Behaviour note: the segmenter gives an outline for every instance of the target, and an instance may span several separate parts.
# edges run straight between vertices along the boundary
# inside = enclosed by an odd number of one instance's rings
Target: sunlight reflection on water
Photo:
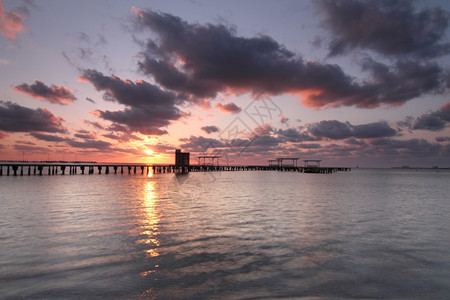
[[[336,297],[353,298],[448,298],[450,294],[450,238],[448,234],[450,206],[448,199],[450,172],[402,172],[395,170],[356,170],[352,172],[326,175],[273,172],[237,172],[133,175],[97,175],[0,177],[2,196],[0,215],[0,294],[5,297],[68,298],[89,298],[96,297],[119,298],[147,297],[180,298]]]

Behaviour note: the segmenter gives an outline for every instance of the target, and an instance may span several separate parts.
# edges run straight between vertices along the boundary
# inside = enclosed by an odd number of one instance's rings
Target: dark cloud
[[[328,88],[330,93],[339,86],[352,86],[351,78],[347,77],[339,67],[314,63],[306,63],[268,36],[260,36],[252,38],[245,38],[236,36],[233,30],[222,25],[192,25],[172,15],[139,10],[137,14],[138,23],[144,27],[148,27],[159,35],[159,44],[149,40],[144,54],[144,60],[140,62],[140,67],[143,72],[153,76],[156,81],[167,88],[191,94],[197,97],[205,97],[214,98],[218,92],[223,91],[229,88],[236,92],[245,91],[250,91],[256,94],[263,92],[274,94],[279,94],[284,92]]]
[[[129,134],[133,133],[132,132],[129,127],[125,126],[115,123],[114,123],[107,127],[106,129],[111,131],[114,132],[121,132]]]
[[[391,127],[387,122],[383,121],[379,122],[357,125],[351,125],[352,131],[352,136],[356,138],[361,138],[366,139],[370,138],[391,137],[396,135],[397,131]]]
[[[279,138],[283,139],[283,141],[287,142],[298,143],[308,141],[313,141],[318,139],[314,138],[306,132],[301,132],[298,130],[293,128],[289,128],[285,130],[280,129],[276,131],[277,134]]]
[[[447,126],[445,125],[450,122],[450,102],[442,106],[440,110],[431,113],[420,115],[422,116],[417,117],[413,125],[412,124],[412,129],[418,129],[434,131],[438,131],[443,129]]]
[[[210,134],[215,132],[219,132],[221,130],[216,126],[203,126],[205,127],[201,127],[201,131],[202,129],[205,133]]]
[[[263,147],[267,150],[271,148],[269,147],[274,147],[279,145],[280,143],[280,139],[277,138],[269,135],[259,135],[261,136],[256,136],[252,139],[251,143],[247,149],[249,149],[249,151],[252,151],[251,147],[258,146],[265,146]]]
[[[320,0],[316,2],[325,14],[324,23],[333,36],[329,46],[331,56],[342,54],[356,48],[369,49],[385,55],[393,55],[397,56],[410,55],[422,58],[428,58],[440,56],[450,53],[450,43],[442,43],[449,21],[449,14],[440,7],[416,9],[414,1],[404,0],[388,0],[372,1],[350,0],[344,1]]]
[[[130,130],[140,132],[144,134],[160,135],[168,132],[162,128],[169,125],[171,121],[180,119],[184,114],[175,106],[182,103],[174,93],[165,91],[145,81],[139,81],[133,82],[129,80],[123,80],[115,76],[106,76],[99,72],[94,70],[84,70],[81,79],[91,82],[98,91],[104,91],[105,100],[117,102],[127,106],[127,108],[121,111],[108,111],[96,110],[96,114],[101,118],[119,124],[126,125]]]
[[[317,123],[310,124],[308,129],[311,134],[317,137],[323,137],[331,139],[345,139],[351,137],[352,135],[351,125],[347,122],[348,123],[344,123],[336,120],[332,120],[328,121],[321,121]]]
[[[217,103],[216,102],[215,107],[219,109],[221,111],[227,113],[236,114],[234,113],[238,113],[243,110],[242,109],[232,102],[230,102],[225,104]]]
[[[317,149],[322,148],[322,145],[321,145],[317,143],[302,143],[297,145],[298,148],[309,149]]]
[[[205,149],[212,148],[221,148],[226,146],[223,142],[217,139],[210,138],[206,138],[201,136],[191,136],[188,138],[180,138],[179,141],[182,142],[179,146],[181,148],[185,150],[185,151],[200,152],[205,151]]]
[[[141,27],[150,29],[158,35],[157,42],[149,40],[142,54],[143,58],[139,63],[139,67],[145,74],[150,75],[161,85],[168,89],[190,95],[191,98],[214,98],[220,92],[233,92],[237,94],[244,92],[252,92],[254,96],[265,94],[274,95],[286,93],[302,95],[304,104],[314,107],[354,106],[368,108],[373,108],[383,104],[392,105],[400,105],[407,101],[427,93],[442,93],[445,88],[442,78],[444,71],[439,67],[430,63],[400,62],[391,68],[366,60],[363,67],[372,74],[372,79],[365,81],[359,81],[348,75],[337,65],[303,60],[268,36],[262,35],[251,38],[237,36],[234,30],[222,25],[207,25],[190,24],[173,15],[140,10],[136,10],[138,23]]]
[[[100,150],[111,150],[111,146],[112,144],[108,142],[100,140],[90,140],[80,141],[72,140],[68,140],[66,143],[72,147],[76,148],[80,148],[84,149],[89,148]]]
[[[97,110],[95,111],[100,118],[119,124],[123,124],[127,126],[129,130],[139,132],[143,134],[154,135],[160,135],[167,134],[166,130],[159,128],[164,127],[170,124],[170,119],[163,115],[156,115],[146,110],[138,108],[133,108],[129,109],[127,108],[121,111],[108,111],[110,110],[103,111]],[[179,118],[173,118],[174,121]]]
[[[418,97],[424,94],[439,94],[444,92],[446,88],[442,81],[442,77],[446,73],[443,69],[435,63],[431,62],[427,62],[407,61],[403,60],[396,62],[392,67],[375,61],[371,58],[365,57],[361,62],[362,69],[371,73],[370,84],[364,92],[373,95],[377,95],[377,97],[366,97],[365,101],[358,104],[359,106],[368,107],[375,107],[379,105],[378,97],[385,99],[384,103],[390,105],[400,105],[411,99]]]
[[[78,130],[77,133],[74,134],[74,137],[82,139],[92,140],[97,139],[97,134],[95,132],[89,131],[82,129],[80,130]]]
[[[439,142],[450,142],[450,137],[436,137],[436,141]]]
[[[46,109],[41,108],[33,109],[27,108],[11,102],[0,101],[0,130],[8,132],[54,132],[65,133],[66,129],[62,126],[63,119],[54,115]]]
[[[49,151],[49,149],[48,148],[35,145],[30,145],[17,143],[15,144],[14,144],[13,148],[18,151],[23,151],[39,153],[48,153]]]
[[[317,123],[311,124],[308,127],[308,132],[312,135],[319,138],[325,138],[339,140],[339,139],[356,138],[373,138],[390,137],[396,135],[396,130],[392,128],[384,121],[380,122],[364,124],[360,125],[353,125],[348,122],[344,123],[336,120],[331,120],[329,121],[321,121]]]
[[[438,114],[434,113],[430,114],[425,114],[417,118],[412,128],[415,129],[420,129],[425,130],[436,131],[444,129],[446,125],[446,121],[440,118]]]
[[[59,104],[65,105],[71,103],[77,99],[72,92],[68,89],[62,86],[56,86],[54,85],[48,86],[36,79],[34,84],[29,85],[25,83],[16,86],[13,88],[17,91],[22,92],[34,98]]]
[[[64,137],[57,136],[53,135],[46,134],[35,132],[31,132],[30,135],[39,140],[51,142],[64,142],[68,140],[68,138]]]

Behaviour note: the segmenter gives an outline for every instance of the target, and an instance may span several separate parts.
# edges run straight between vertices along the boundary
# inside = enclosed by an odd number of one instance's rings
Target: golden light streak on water
[[[156,189],[155,182],[149,181],[145,183],[142,197],[143,201],[142,205],[144,213],[143,217],[144,229],[140,234],[146,236],[145,238],[137,241],[137,243],[140,243],[148,245],[148,248],[144,250],[147,257],[155,257],[160,255],[157,248],[160,244],[158,239],[159,231],[160,213],[158,210],[158,197]],[[150,172],[149,175],[153,173]],[[144,273],[152,272],[150,271]]]

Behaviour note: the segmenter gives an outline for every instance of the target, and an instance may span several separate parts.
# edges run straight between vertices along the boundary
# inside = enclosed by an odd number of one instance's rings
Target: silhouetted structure
[[[198,156],[198,164],[201,165],[210,165],[215,166],[214,161],[216,158],[217,166],[219,166],[219,158],[222,156]],[[206,159],[210,159],[211,160],[211,164],[208,164],[206,163]],[[201,164],[201,160],[203,159],[203,164]]]
[[[278,165],[278,161],[276,160],[269,160],[268,163],[269,161],[269,166],[277,166]]]
[[[277,162],[279,167],[288,166],[293,166],[297,167],[297,162],[299,158],[285,157],[287,158],[276,158]],[[283,165],[283,160],[288,160],[292,161],[292,165]],[[272,161],[269,161],[269,165],[271,162]]]
[[[304,167],[320,167],[320,164],[321,160],[303,160],[304,162]]]
[[[189,167],[190,163],[190,153],[188,152],[181,152],[181,150],[180,149],[176,149],[175,152],[175,167]]]

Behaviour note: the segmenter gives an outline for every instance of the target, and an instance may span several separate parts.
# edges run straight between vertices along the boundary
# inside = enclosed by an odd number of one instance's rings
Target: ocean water
[[[450,299],[450,172],[442,170],[388,169],[355,169],[350,172],[335,173],[330,175],[267,171],[253,171],[176,174],[73,175],[0,177],[0,298],[115,299],[187,299],[344,298]]]

